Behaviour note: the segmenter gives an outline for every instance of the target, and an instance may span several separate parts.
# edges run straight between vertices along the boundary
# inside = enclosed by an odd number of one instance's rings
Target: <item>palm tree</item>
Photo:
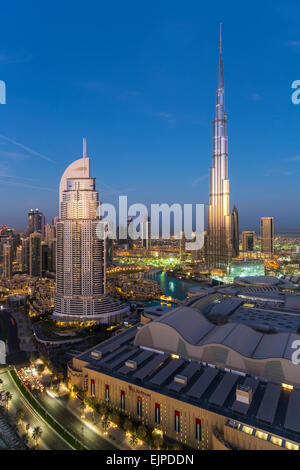
[[[24,414],[24,411],[22,409],[18,409],[15,416],[17,423],[18,424],[23,420],[25,412]]]
[[[134,431],[131,436],[129,442],[132,447],[136,447],[136,446],[138,442],[138,438],[136,433]]]
[[[42,434],[42,429],[38,426],[36,427],[35,427],[32,433],[32,438],[34,439],[36,447],[38,447],[40,438],[41,438]]]
[[[123,427],[124,425],[124,430],[129,432],[131,431],[133,426],[131,421],[127,418],[128,419],[125,419],[124,423]]]
[[[138,432],[138,436],[141,440],[145,440],[145,439],[147,435],[147,428],[142,424],[140,425],[139,426],[137,432]]]
[[[12,396],[10,392],[8,390],[5,395],[5,398],[7,410],[8,410],[9,401],[13,400],[12,399]]]
[[[86,407],[86,405],[84,401],[82,400],[80,403],[80,409],[82,412],[82,416],[84,416],[84,411]]]
[[[27,433],[25,433],[21,435],[21,440],[24,445],[27,446],[29,441],[29,438]]]
[[[109,429],[110,424],[108,416],[104,416],[101,423],[102,429],[105,431],[107,431],[108,427]]]

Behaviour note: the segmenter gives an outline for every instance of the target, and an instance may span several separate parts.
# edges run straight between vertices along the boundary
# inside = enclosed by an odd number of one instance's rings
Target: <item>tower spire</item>
[[[86,153],[86,138],[83,138],[83,158],[86,158],[87,154]]]
[[[218,88],[224,88],[224,83],[223,68],[222,49],[222,23],[220,23],[220,36],[219,55],[219,67],[218,84]]]

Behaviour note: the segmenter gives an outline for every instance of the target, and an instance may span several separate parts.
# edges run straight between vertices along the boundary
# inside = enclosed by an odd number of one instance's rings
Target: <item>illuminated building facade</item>
[[[95,188],[95,178],[90,178],[90,160],[86,155],[86,147],[84,142],[83,157],[70,164],[62,175],[59,190],[59,220],[56,224],[56,289],[54,318],[61,321],[73,321],[96,320],[106,323],[117,319],[125,308],[118,302],[106,296],[105,281],[106,266],[105,247],[106,243],[103,237],[98,236],[98,230],[105,230],[106,223],[100,222],[98,193]]]
[[[272,254],[274,249],[274,218],[272,217],[262,217],[261,220],[261,250],[262,252]]]
[[[12,248],[11,244],[7,243],[6,242],[3,246],[3,277],[7,279],[11,279],[12,275]]]
[[[29,241],[29,275],[32,277],[41,277],[42,273],[42,244],[41,246],[42,239],[41,234],[37,232],[34,232],[30,234]]]
[[[227,116],[224,105],[224,86],[223,65],[221,43],[221,37],[220,40],[219,69],[218,81],[218,85],[216,97],[216,116],[213,122],[213,147],[212,166],[209,173],[209,203],[207,209],[207,261],[209,269],[219,268],[226,270],[231,260],[232,255],[231,238],[231,217],[229,209],[229,189],[228,166]]]
[[[233,257],[237,257],[239,254],[239,222],[238,211],[236,205],[233,206],[232,217],[232,223],[231,227],[232,233],[232,253]]]
[[[255,233],[254,231],[243,231],[242,234],[242,250],[246,252],[255,250],[254,249]]]

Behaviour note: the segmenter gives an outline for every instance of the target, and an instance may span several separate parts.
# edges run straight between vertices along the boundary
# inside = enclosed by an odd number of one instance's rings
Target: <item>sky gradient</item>
[[[8,2],[1,6],[0,53],[0,79],[7,83],[7,105],[0,105],[0,223],[22,229],[26,223],[28,209],[37,207],[46,214],[47,221],[58,213],[58,184],[65,167],[73,160],[81,156],[83,135],[87,138],[87,152],[91,159],[91,167],[102,201],[115,203],[119,194],[127,194],[130,203],[208,203],[208,171],[211,164],[212,135],[217,79],[219,22],[223,22],[223,49],[226,109],[228,116],[230,206],[237,205],[241,229],[258,228],[260,216],[275,216],[275,229],[300,229],[300,208],[297,202],[300,173],[300,106],[291,103],[292,82],[300,78],[300,40],[299,23],[300,7],[296,1],[253,1],[246,6],[245,2],[217,0],[213,2],[168,0],[147,2],[135,1],[53,1],[49,2],[29,1]]]

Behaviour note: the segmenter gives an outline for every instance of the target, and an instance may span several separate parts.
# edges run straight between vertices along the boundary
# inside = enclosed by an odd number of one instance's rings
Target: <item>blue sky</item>
[[[300,7],[296,1],[226,1],[218,2],[164,0],[140,1],[60,1],[44,2],[28,0],[2,3],[0,38],[0,79],[7,83],[7,105],[0,105],[0,222],[22,229],[26,221],[27,211],[32,207],[39,207],[49,219],[57,213],[59,179],[65,167],[82,152],[82,136],[87,138],[88,153],[92,159],[92,170],[103,202],[116,202],[119,194],[128,194],[129,202],[158,203],[208,203],[208,170],[211,163],[211,136],[217,78],[219,21],[223,22],[223,52],[228,123],[231,206],[235,203],[239,211],[241,228],[257,228],[260,216],[275,216],[275,229],[300,228],[300,208],[298,201],[300,170],[300,107],[291,103],[291,83],[300,78],[300,38],[299,21]]]

